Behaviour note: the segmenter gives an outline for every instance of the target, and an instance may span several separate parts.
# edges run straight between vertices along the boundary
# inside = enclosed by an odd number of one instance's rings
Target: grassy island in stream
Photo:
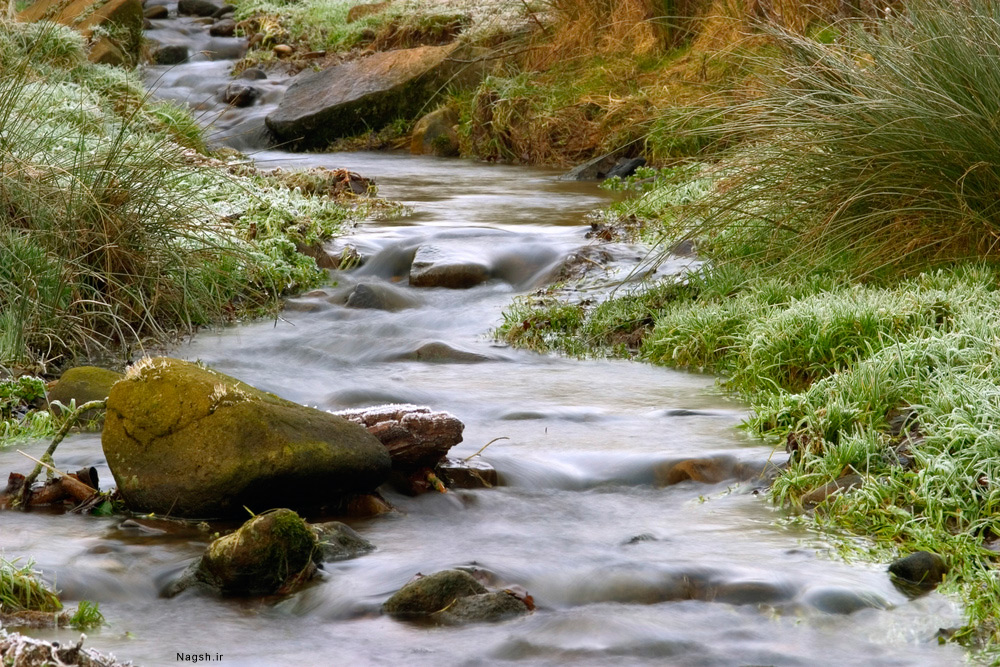
[[[1000,113],[1000,7],[995,2],[922,0],[882,17],[835,24],[835,39],[819,39],[773,25],[761,29],[770,47],[751,59],[757,76],[755,94],[705,117],[709,122],[680,133],[695,143],[707,139],[709,148],[693,159],[621,184],[642,191],[605,213],[606,222],[623,224],[666,250],[679,240],[692,239],[704,264],[687,274],[594,304],[565,301],[557,288],[525,298],[509,308],[497,335],[516,345],[573,354],[623,356],[674,367],[718,373],[724,387],[745,397],[753,408],[746,427],[790,452],[790,465],[770,489],[773,500],[783,506],[802,507],[804,494],[848,474],[862,477],[861,486],[820,503],[809,516],[820,524],[868,537],[871,557],[881,560],[919,549],[941,553],[952,567],[944,589],[961,594],[969,620],[953,637],[996,661],[1000,652],[998,560],[1000,556],[1000,260],[1000,133],[995,122]]]

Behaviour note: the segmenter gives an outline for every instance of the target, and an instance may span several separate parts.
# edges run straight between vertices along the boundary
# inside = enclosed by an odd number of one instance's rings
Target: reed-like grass
[[[761,62],[760,69],[774,72],[762,84],[762,96],[728,110],[711,131],[722,136],[748,138],[716,168],[717,186],[708,197],[692,204],[675,222],[674,234],[700,237],[723,255],[741,255],[796,272],[834,262],[858,275],[890,269],[922,268],[932,263],[997,256],[1000,210],[995,194],[1000,187],[1000,67],[1000,4],[987,0],[918,0],[878,21],[844,22],[836,26],[841,37],[828,44],[771,25],[764,27],[781,54]]]

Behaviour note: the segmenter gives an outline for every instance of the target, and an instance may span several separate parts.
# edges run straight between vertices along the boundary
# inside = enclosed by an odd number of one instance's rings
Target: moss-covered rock
[[[410,149],[412,154],[428,154],[446,157],[451,157],[459,155],[459,140],[456,128],[459,123],[459,115],[457,110],[452,107],[445,106],[429,113],[419,119],[412,130]]]
[[[497,591],[458,598],[452,605],[436,614],[435,619],[441,622],[454,625],[474,623],[499,622],[527,614],[530,610],[523,601],[513,594],[507,591]]]
[[[454,625],[470,623],[498,622],[526,614],[534,608],[533,602],[526,592],[521,596],[513,590],[489,591],[470,574],[461,570],[446,570],[427,576],[418,575],[383,604],[383,612],[402,619],[421,618],[444,624]]]
[[[48,399],[50,403],[57,401],[63,405],[68,407],[73,400],[78,406],[90,401],[106,399],[110,394],[111,387],[124,377],[121,373],[93,366],[82,366],[67,370],[48,392]]]
[[[383,611],[395,615],[428,615],[444,610],[460,598],[487,593],[486,589],[470,574],[461,570],[446,570],[427,576],[419,576],[408,583],[383,604]]]
[[[310,579],[315,572],[314,556],[317,549],[317,539],[309,525],[294,512],[287,509],[277,509],[254,517],[246,522],[235,532],[217,539],[209,545],[196,570],[196,578],[224,595],[266,595],[290,592]]]
[[[125,378],[111,388],[102,440],[105,456],[129,509],[188,517],[216,517],[237,514],[245,506],[257,511],[279,506],[298,508],[337,504],[347,494],[370,492],[387,478],[391,464],[387,449],[363,427],[328,413],[299,405],[259,390],[230,377],[192,363],[169,358],[147,359],[130,368]]]

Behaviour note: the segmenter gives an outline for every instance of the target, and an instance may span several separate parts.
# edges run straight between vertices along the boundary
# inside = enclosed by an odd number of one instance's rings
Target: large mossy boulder
[[[466,71],[471,71],[458,55],[465,53],[459,46],[453,44],[442,46],[429,46],[380,52],[315,72],[306,72],[298,75],[284,95],[277,109],[267,116],[266,125],[279,140],[301,148],[322,148],[333,140],[381,128],[397,118],[412,118],[451,83],[459,81],[466,84],[474,82]]]
[[[196,579],[225,595],[268,595],[293,591],[312,577],[316,569],[314,558],[318,549],[316,535],[309,525],[294,512],[287,509],[278,509],[253,517],[236,531],[212,541],[199,563],[195,575]]]
[[[362,426],[331,414],[296,404],[199,365],[168,357],[140,361],[111,389],[102,439],[104,452],[125,503],[131,510],[196,518],[230,516],[244,511],[244,506],[257,512],[275,507],[305,508],[336,504],[348,494],[369,492],[386,480],[392,463],[387,449]]]

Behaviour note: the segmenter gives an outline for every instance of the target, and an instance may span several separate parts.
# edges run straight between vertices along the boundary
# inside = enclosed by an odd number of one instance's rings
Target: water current
[[[532,291],[565,256],[588,245],[586,213],[609,202],[594,185],[560,181],[556,172],[396,154],[351,153],[298,155],[267,150],[253,154],[260,166],[348,168],[376,180],[382,195],[410,206],[409,216],[365,223],[330,247],[352,243],[368,261],[356,270],[332,273],[329,286],[291,300],[281,318],[202,333],[174,351],[295,401],[331,410],[390,402],[413,403],[451,412],[466,424],[465,441],[453,453],[469,457],[488,441],[504,436],[480,455],[500,472],[500,488],[409,497],[387,492],[398,513],[350,523],[378,549],[358,559],[327,564],[318,580],[293,597],[261,600],[217,599],[190,591],[170,600],[160,597],[160,589],[198,556],[211,537],[192,526],[65,514],[5,512],[0,530],[0,550],[6,557],[31,556],[69,602],[97,600],[108,625],[91,633],[87,644],[143,665],[176,665],[178,652],[221,654],[224,665],[872,665],[959,665],[965,658],[954,645],[939,646],[934,633],[962,623],[956,602],[937,593],[910,600],[891,585],[884,564],[845,563],[828,537],[797,524],[755,492],[753,482],[657,484],[656,467],[670,460],[726,454],[749,462],[781,457],[737,428],[746,407],[719,392],[713,378],[623,361],[584,361],[514,350],[494,343],[488,334],[514,296]],[[379,605],[414,575],[470,564],[485,569],[502,585],[523,585],[539,605],[535,613],[506,623],[430,628],[380,616]],[[207,53],[182,66],[149,70],[158,95],[179,98],[217,116],[222,109],[212,96],[224,87],[228,64]],[[412,288],[401,279],[416,248],[430,246],[443,255],[485,262],[499,277],[470,289]],[[97,435],[74,435],[60,447],[55,463],[64,470],[96,465],[106,486],[111,479]],[[393,289],[407,306],[393,311],[348,308],[345,298],[359,283]],[[274,96],[219,123],[232,131],[227,142],[246,148]],[[165,42],[197,42],[206,29],[187,19],[154,22],[150,36]],[[627,267],[643,254],[641,247],[607,246],[612,266]],[[432,342],[466,354],[456,359],[421,359],[414,353]],[[25,460],[9,449],[0,451],[0,470],[26,470]],[[76,632],[36,630],[31,634],[68,641]],[[25,448],[37,456],[47,443],[35,442]],[[680,257],[662,270],[678,270]]]

